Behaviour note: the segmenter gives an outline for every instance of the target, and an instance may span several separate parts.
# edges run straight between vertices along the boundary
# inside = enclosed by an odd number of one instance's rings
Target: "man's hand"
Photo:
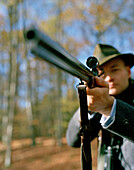
[[[95,85],[98,87],[91,88],[87,87],[87,94],[88,104],[88,108],[89,110],[94,112],[98,112],[106,116],[106,117],[109,116],[114,102],[114,97],[110,96],[109,93],[109,86],[107,82],[106,81],[105,82],[103,78],[99,77],[95,77]]]

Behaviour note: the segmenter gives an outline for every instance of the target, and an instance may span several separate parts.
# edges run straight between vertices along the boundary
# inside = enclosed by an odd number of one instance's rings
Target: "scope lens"
[[[92,56],[88,58],[86,63],[89,68],[93,68],[97,67],[98,63],[98,62],[97,58],[96,58]]]

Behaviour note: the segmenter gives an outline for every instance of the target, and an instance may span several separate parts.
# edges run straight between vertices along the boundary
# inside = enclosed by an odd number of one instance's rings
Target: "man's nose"
[[[105,77],[105,81],[109,82],[113,79],[112,76],[113,75],[107,74]]]

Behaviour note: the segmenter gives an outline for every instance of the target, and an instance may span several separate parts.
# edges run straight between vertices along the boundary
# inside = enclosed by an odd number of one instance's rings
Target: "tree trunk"
[[[61,100],[62,94],[61,96],[62,80],[62,73],[60,69],[57,69],[57,98],[56,96],[57,103],[56,101],[57,105],[57,121],[58,119],[57,124],[57,129],[56,133],[57,139],[57,143],[60,147],[62,144],[62,119],[61,104]],[[62,19],[61,21],[61,4],[63,4],[59,1],[61,0],[59,0],[57,6],[57,8],[58,12],[57,10],[58,16],[57,14],[56,29],[57,29],[56,33],[57,37],[56,36],[57,41],[61,43],[62,42],[62,38],[61,23]]]
[[[11,165],[11,143],[12,139],[13,125],[14,114],[15,102],[16,83],[17,67],[16,58],[16,52],[14,50],[16,47],[15,43],[13,41],[13,14],[15,11],[13,10],[13,6],[9,6],[8,13],[9,11],[10,25],[10,34],[9,32],[10,39],[9,37],[10,45],[10,53],[9,51],[10,59],[10,70],[9,85],[9,89],[8,106],[8,122],[6,136],[7,134],[6,140],[7,138],[6,145],[6,149],[5,162],[5,166],[7,167]]]
[[[36,144],[35,139],[35,135],[33,123],[33,112],[32,99],[31,92],[32,88],[31,81],[30,69],[30,65],[29,60],[27,56],[28,56],[28,52],[26,42],[24,41],[25,54],[23,55],[25,55],[26,63],[26,80],[28,89],[27,90],[27,96],[26,100],[27,104],[26,112],[27,114],[28,122],[30,129],[30,133],[32,141],[32,145],[35,145]],[[23,14],[23,18],[24,16],[23,21],[23,32],[25,32],[26,24],[25,22],[27,18],[27,9],[26,0],[24,3]]]

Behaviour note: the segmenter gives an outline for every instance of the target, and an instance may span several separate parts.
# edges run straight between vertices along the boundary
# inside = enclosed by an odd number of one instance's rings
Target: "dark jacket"
[[[102,141],[100,149],[100,154],[104,155],[104,149],[106,149],[111,143],[111,139],[115,140],[112,140],[112,144],[116,144],[119,143],[120,147],[119,154],[119,158],[121,161],[122,166],[125,170],[134,169],[134,118],[134,85],[131,83],[128,89],[121,94],[121,95],[117,97],[116,114],[114,123],[110,125],[107,129],[103,129],[100,123],[101,116],[102,115],[98,113],[93,116],[90,120],[91,130],[90,129],[91,133],[90,135],[92,140],[93,139],[98,136],[100,129],[102,129]],[[80,124],[80,112],[78,109],[70,121],[68,127],[66,134],[67,142],[70,146],[76,147],[80,147],[80,143],[81,143],[79,132]]]

